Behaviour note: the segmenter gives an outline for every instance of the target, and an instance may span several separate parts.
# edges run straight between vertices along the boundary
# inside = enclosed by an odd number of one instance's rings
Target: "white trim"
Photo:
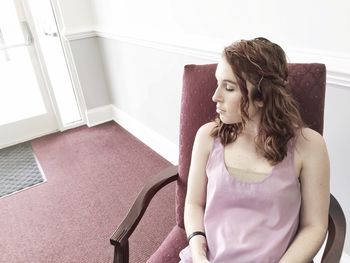
[[[201,59],[206,59],[215,62],[219,61],[221,54],[221,50],[225,45],[225,41],[217,41],[206,39],[201,38],[196,40],[193,39],[189,40],[187,38],[185,42],[176,39],[182,39],[180,35],[175,39],[160,39],[149,37],[145,38],[125,36],[119,35],[112,33],[101,31],[97,31],[96,34],[99,37],[119,41],[150,48],[161,50],[166,52],[179,54],[194,57]],[[201,43],[204,42],[207,44],[205,47],[198,48],[200,45],[196,43]]]
[[[175,165],[178,163],[178,146],[143,124],[123,111],[114,106],[113,104],[108,105],[92,109],[87,111],[87,125],[90,127],[106,122],[113,120],[152,149],[170,162]]]
[[[107,122],[113,120],[114,112],[114,110],[113,105],[109,104],[111,105],[107,105],[95,108],[88,110],[86,110],[87,124],[88,127],[90,127]]]
[[[173,164],[176,165],[178,164],[178,146],[148,127],[143,124],[123,111],[114,106],[112,106],[114,113],[114,121],[119,124],[129,132],[139,139],[145,144]]]
[[[88,30],[73,31],[65,32],[64,35],[66,39],[70,41],[83,39],[87,38],[96,37],[98,36],[96,31],[86,29]]]
[[[327,84],[342,88],[350,88],[350,74],[346,74],[338,72],[327,71]]]
[[[62,49],[64,50],[67,66],[71,80],[73,91],[76,98],[76,101],[78,105],[78,109],[80,114],[81,120],[76,121],[82,123],[80,124],[85,124],[87,120],[87,117],[85,113],[87,109],[85,100],[80,82],[73,55],[69,42],[65,37],[61,37]],[[61,125],[61,130],[71,129],[70,128],[75,125],[73,124],[65,124],[65,126]]]
[[[183,45],[169,41],[160,41],[134,37],[118,35],[117,34],[103,31],[88,30],[84,32],[74,31],[70,31],[65,34],[66,39],[70,41],[82,39],[92,37],[98,37],[105,38],[111,40],[115,40],[132,44],[156,49],[168,52],[173,53],[181,54],[198,58],[202,59],[206,59],[214,61],[218,61],[220,58],[220,52],[216,51],[221,49],[213,51],[206,49],[201,49],[194,47],[190,47],[190,45]]]
[[[81,119],[76,122],[64,125],[61,120],[59,120],[60,126],[61,131],[69,129],[86,123],[87,119],[86,112],[87,108],[79,78],[70,44],[64,33],[64,28],[63,17],[61,7],[58,0],[50,0],[56,23],[62,48],[66,61],[67,66],[71,80],[73,90],[76,100]],[[86,33],[86,29],[84,29],[80,34]]]
[[[231,42],[223,39],[215,39],[200,37],[192,37],[179,35],[168,37],[161,35],[161,38],[154,33],[153,36],[135,37],[120,35],[109,31],[97,29],[98,30],[84,29],[76,29],[66,34],[67,40],[74,40],[83,39],[89,37],[99,37],[123,42],[127,43],[156,49],[164,51],[198,58],[216,62],[220,59],[222,48]],[[290,62],[311,63],[315,62],[327,64],[327,79],[329,83],[337,86],[350,88],[350,54],[345,53],[333,52],[322,50],[315,50],[291,48],[286,51]]]
[[[286,50],[288,57],[292,62],[297,61],[301,63],[305,62],[306,63],[310,63],[315,62],[322,63],[326,64],[328,71],[348,75],[350,74],[350,53],[330,52],[325,50],[299,49],[291,48]]]

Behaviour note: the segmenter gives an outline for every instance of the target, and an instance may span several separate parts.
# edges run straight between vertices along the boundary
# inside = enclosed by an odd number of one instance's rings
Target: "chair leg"
[[[129,245],[127,240],[125,243],[115,246],[114,253],[114,263],[129,263]]]

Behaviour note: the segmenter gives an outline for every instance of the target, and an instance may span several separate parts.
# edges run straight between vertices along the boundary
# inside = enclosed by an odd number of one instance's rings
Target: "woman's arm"
[[[207,123],[200,128],[197,132],[193,147],[187,187],[187,191],[185,203],[184,220],[186,232],[187,236],[196,231],[200,231],[205,232],[203,220],[206,197],[207,178],[206,175],[206,166],[209,154],[213,143],[213,139],[210,135],[210,132],[214,126],[214,123]],[[206,257],[207,245],[205,237],[200,235],[196,235],[189,240],[193,261],[194,262],[208,262]]]
[[[303,134],[299,136],[296,147],[298,156],[295,158],[301,158],[302,165],[300,175],[302,201],[301,205],[299,230],[294,240],[280,261],[280,263],[307,263],[311,262],[323,243],[327,232],[330,196],[329,185],[329,160],[326,145],[322,136],[316,132],[310,129],[303,129]]]

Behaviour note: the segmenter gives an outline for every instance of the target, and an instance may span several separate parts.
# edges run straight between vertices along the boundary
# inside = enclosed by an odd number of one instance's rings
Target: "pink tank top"
[[[208,260],[212,263],[274,263],[279,261],[293,239],[298,229],[301,200],[300,185],[294,167],[294,145],[290,141],[287,155],[282,162],[278,163],[263,180],[256,182],[246,182],[240,181],[230,174],[226,168],[224,160],[224,147],[216,137],[208,160],[206,170],[208,179],[206,204],[204,216],[204,225],[207,238],[208,250]],[[188,246],[180,252],[181,263],[192,262],[190,247]]]

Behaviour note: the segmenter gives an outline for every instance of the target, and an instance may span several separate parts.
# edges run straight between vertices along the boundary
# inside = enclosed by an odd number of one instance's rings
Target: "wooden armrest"
[[[154,195],[162,188],[171,182],[177,180],[178,176],[178,166],[170,166],[159,173],[155,176],[146,184],[138,195],[131,208],[122,222],[117,228],[113,234],[110,239],[110,243],[115,246],[119,246],[121,244],[127,243],[129,237],[133,232],[141,219]]]
[[[342,254],[345,239],[346,227],[346,221],[345,216],[341,207],[338,202],[332,194],[330,197],[330,204],[328,234],[326,246],[323,254],[321,262],[324,263],[328,263],[339,262]]]

